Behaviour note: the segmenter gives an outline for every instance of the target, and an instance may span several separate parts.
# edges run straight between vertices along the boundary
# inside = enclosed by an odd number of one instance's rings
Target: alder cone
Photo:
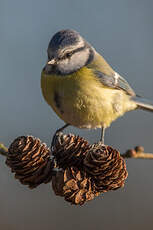
[[[97,144],[94,144],[89,151],[84,160],[84,170],[90,175],[91,175],[94,180],[95,186],[97,191],[102,193],[110,190],[114,190],[124,186],[125,181],[126,177],[127,179],[128,173],[126,169],[126,165],[125,160],[121,157],[119,152],[111,147],[103,145],[100,143]]]
[[[94,197],[99,195],[99,193],[95,190],[95,186],[93,181],[91,177],[89,177],[87,173],[81,170],[81,171],[76,167],[68,167],[66,169],[56,173],[57,174],[53,176],[52,182],[52,186],[54,191],[56,195],[64,196],[65,200],[71,203],[72,204],[78,205],[82,205],[86,202],[93,199]]]
[[[67,167],[74,166],[81,168],[83,163],[84,158],[90,148],[90,146],[88,142],[83,138],[72,134],[65,135],[62,133],[58,133],[55,140],[52,153],[56,159],[57,165],[60,168],[66,169]]]
[[[13,173],[15,173],[15,178],[20,180],[21,183],[27,185],[31,188],[35,188],[36,187],[42,183],[47,183],[51,181],[52,175],[52,171],[54,167],[54,162],[50,157],[50,151],[44,143],[41,143],[40,139],[30,136],[20,136],[13,141],[8,150],[8,155],[6,160],[6,164],[11,168]]]

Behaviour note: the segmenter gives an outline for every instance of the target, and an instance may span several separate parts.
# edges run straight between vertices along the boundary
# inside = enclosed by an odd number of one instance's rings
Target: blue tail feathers
[[[135,101],[138,107],[138,109],[146,110],[152,112],[153,112],[153,103],[150,102],[150,101],[139,96],[135,96],[137,97],[133,98],[133,101]]]

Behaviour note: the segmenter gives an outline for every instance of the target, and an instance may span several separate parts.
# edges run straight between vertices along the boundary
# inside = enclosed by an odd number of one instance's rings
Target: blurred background
[[[41,70],[47,59],[46,51],[49,41],[53,34],[59,30],[67,28],[75,29],[99,51],[113,67],[117,71],[126,78],[137,93],[153,101],[153,0],[135,0],[108,0],[79,0],[75,1],[69,0],[25,0],[0,0],[0,141],[7,146],[18,136],[30,134],[39,138],[50,145],[51,138],[56,129],[62,126],[62,122],[45,102],[41,94],[40,81]],[[0,161],[0,229],[5,230],[31,229],[36,230],[81,229],[93,229],[134,230],[153,229],[153,160],[127,160],[127,166],[129,175],[124,188],[113,192],[109,192],[101,196],[81,207],[72,206],[61,198],[54,195],[50,184],[40,186],[34,190],[30,190],[15,180],[9,169],[5,164],[5,159],[1,156]],[[105,142],[118,149],[122,152],[137,145],[143,145],[146,152],[153,152],[153,114],[141,111],[134,111],[127,114],[113,123],[106,133]],[[81,130],[74,128],[68,128],[66,132],[72,132],[84,136],[92,143],[98,141],[100,134],[100,130]]]

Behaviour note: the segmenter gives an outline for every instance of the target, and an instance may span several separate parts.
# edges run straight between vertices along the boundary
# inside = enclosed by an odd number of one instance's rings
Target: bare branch
[[[120,155],[124,158],[125,158],[146,159],[153,159],[153,153],[146,153],[144,152],[144,148],[141,146],[137,146],[133,149],[128,150],[123,154]],[[5,144],[0,143],[0,155],[2,155],[6,157],[7,157],[8,153],[8,148],[3,145]]]
[[[144,152],[144,148],[141,146],[136,146],[134,149],[128,150],[123,154],[122,155],[123,158],[130,158],[145,159],[153,159],[153,153],[146,153]]]
[[[1,142],[0,145],[0,154],[7,157],[8,151],[7,147],[5,147]]]

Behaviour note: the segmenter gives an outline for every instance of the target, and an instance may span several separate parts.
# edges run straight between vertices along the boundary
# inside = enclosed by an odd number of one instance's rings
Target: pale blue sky
[[[49,144],[52,135],[63,123],[49,107],[42,97],[40,87],[40,72],[46,61],[46,50],[51,36],[60,29],[69,28],[77,30],[84,37],[102,54],[115,70],[125,77],[137,93],[143,95],[153,101],[153,0],[135,0],[79,0],[75,1],[69,0],[42,0],[25,0],[0,0],[0,105],[1,109],[0,116],[0,141],[8,145],[16,136],[30,134],[38,137]],[[0,196],[0,228],[4,230],[33,229],[57,230],[63,228],[68,230],[99,229],[123,229],[152,229],[153,223],[153,184],[152,180],[153,170],[153,161],[127,160],[129,177],[124,189],[119,191],[105,194],[81,208],[72,206],[53,194],[50,185],[43,185],[33,191],[29,191],[25,186],[19,184],[13,177],[1,157],[0,170],[0,179],[1,183]],[[143,145],[147,151],[153,151],[153,115],[146,112],[131,112],[116,121],[106,133],[106,142],[122,151],[139,144]],[[69,131],[82,135],[92,142],[97,141],[101,131],[85,131],[70,127]]]

